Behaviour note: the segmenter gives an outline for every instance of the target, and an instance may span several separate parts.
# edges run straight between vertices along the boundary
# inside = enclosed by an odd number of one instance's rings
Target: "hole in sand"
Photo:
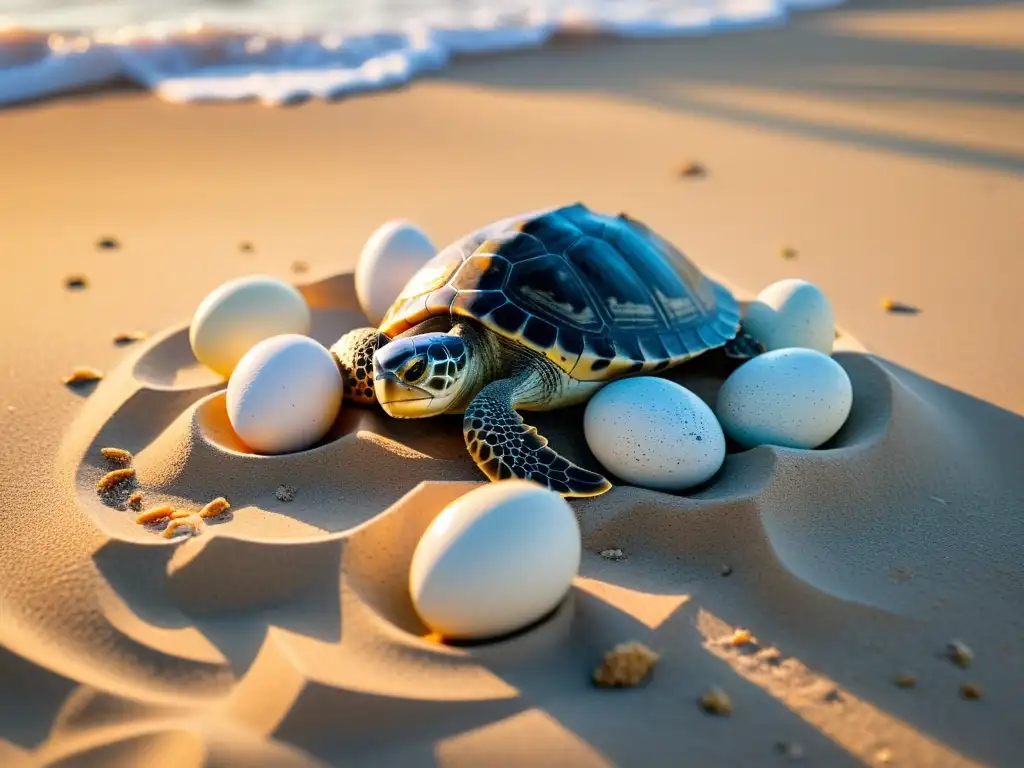
[[[448,646],[469,651],[480,649],[496,648],[508,643],[513,643],[517,640],[541,629],[560,614],[567,610],[567,603],[572,601],[568,594],[559,604],[542,616],[529,624],[512,631],[484,638],[468,639],[459,639],[439,638],[438,641]]]
[[[140,383],[153,389],[164,390],[183,390],[213,387],[225,384],[225,380],[218,374],[200,363],[193,354],[189,342],[189,328],[185,327],[169,334],[157,341],[143,353],[133,368],[133,375]]]
[[[538,647],[550,647],[561,642],[568,635],[575,609],[572,594],[562,600],[557,607],[526,627],[495,637],[472,641],[447,641],[437,637],[423,624],[415,610],[409,591],[409,571],[417,544],[432,521],[446,506],[480,484],[461,482],[425,482],[413,489],[383,514],[352,534],[345,553],[344,574],[349,585],[367,607],[402,633],[412,638],[426,639],[439,648],[457,648],[474,656],[497,653],[502,656],[534,653]]]
[[[225,385],[226,381],[218,374],[196,360],[189,343],[189,327],[185,326],[167,334],[146,350],[134,366],[133,373],[138,381],[151,388],[181,390]],[[343,273],[313,283],[297,286],[312,310],[312,322],[309,336],[329,347],[348,331],[368,324],[359,307],[354,288],[353,273]]]
[[[226,390],[214,394],[201,403],[196,412],[195,421],[203,436],[208,442],[226,452],[240,454],[254,454],[241,440],[234,431],[230,423],[226,409]]]
[[[259,454],[247,446],[235,432],[230,422],[226,408],[226,390],[212,394],[198,406],[195,421],[204,438],[211,444],[223,451],[230,453],[269,458],[288,456],[298,456],[315,451],[361,429],[364,418],[363,413],[357,409],[343,407],[338,417],[327,434],[313,445],[303,450],[280,454]]]
[[[422,481],[485,481],[466,451],[460,416],[410,420],[393,420],[380,409],[346,402],[330,432],[314,446],[294,453],[267,457],[253,452],[235,433],[226,415],[224,380],[195,361],[188,343],[187,328],[177,328],[157,338],[130,360],[136,380],[147,384],[111,415],[92,414],[105,422],[89,451],[110,444],[136,452],[145,505],[186,503],[199,507],[217,496],[227,496],[237,517],[228,529],[261,540],[311,535],[318,531],[343,531],[374,517]],[[888,372],[866,355],[839,351],[835,358],[848,370],[854,385],[854,408],[846,426],[826,446],[807,453],[809,458],[828,450],[869,447],[890,428],[891,395]],[[674,495],[644,490],[642,498],[685,499],[700,503],[746,494],[754,471],[760,488],[773,471],[772,451],[747,451],[730,444],[724,468],[704,485]],[[341,274],[299,288],[313,309],[315,332],[326,344],[365,321],[356,303],[351,274]],[[583,435],[584,405],[555,411],[525,413],[524,418],[572,462],[607,475],[590,452]],[[738,364],[716,349],[664,375],[687,387],[714,408],[720,386]],[[84,504],[121,536],[153,538],[120,511],[99,505],[93,487],[95,470],[79,479]],[[385,595],[380,613],[403,631],[421,638],[428,634],[408,604]],[[298,489],[298,497],[286,503],[277,498],[276,489],[283,484]],[[394,594],[405,594],[406,562]],[[634,489],[613,476],[607,476],[628,495]]]
[[[247,446],[235,432],[226,414],[226,390],[213,394],[200,404],[196,414],[196,422],[204,438],[212,445],[225,452],[265,458],[301,456],[318,450],[347,436],[366,431],[395,442],[431,458],[446,459],[465,458],[466,462],[470,461],[464,445],[461,417],[442,417],[418,420],[398,420],[390,418],[379,409],[343,403],[341,411],[328,433],[315,444],[303,450],[284,454],[265,455],[257,453]]]
[[[853,385],[853,403],[850,414],[840,431],[823,445],[807,453],[825,453],[857,447],[866,447],[880,440],[889,429],[892,418],[892,382],[878,364],[867,355],[853,352],[836,353],[834,357],[847,372]]]

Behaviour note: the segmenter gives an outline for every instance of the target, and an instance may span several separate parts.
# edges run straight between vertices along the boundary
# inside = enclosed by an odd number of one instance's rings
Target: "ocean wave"
[[[234,28],[197,23],[157,24],[76,33],[0,28],[0,107],[124,81],[133,83],[172,103],[256,100],[268,105],[291,104],[309,99],[333,100],[356,92],[375,91],[403,84],[420,73],[441,69],[453,55],[478,54],[540,47],[557,35],[605,35],[636,38],[705,35],[736,29],[784,24],[789,10],[835,5],[842,0],[692,0],[680,3],[630,3],[596,0],[586,4],[539,6],[517,13],[485,13],[478,9],[460,19],[404,21],[391,30],[316,30],[269,31],[268,25]]]

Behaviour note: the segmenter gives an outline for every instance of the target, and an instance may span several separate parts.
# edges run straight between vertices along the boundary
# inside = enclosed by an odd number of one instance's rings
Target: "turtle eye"
[[[418,358],[411,362],[404,370],[402,376],[408,383],[415,383],[421,380],[426,372],[426,361],[422,358]]]

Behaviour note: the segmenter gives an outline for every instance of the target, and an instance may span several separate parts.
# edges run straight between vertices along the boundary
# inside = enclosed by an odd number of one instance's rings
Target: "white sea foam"
[[[293,103],[308,99],[335,99],[355,92],[379,90],[405,83],[419,73],[442,68],[451,56],[539,47],[558,34],[601,34],[625,37],[662,37],[713,34],[734,29],[783,24],[789,10],[838,4],[841,0],[552,0],[520,0],[512,10],[504,0],[490,0],[501,9],[492,9],[478,1],[469,8],[411,1],[405,11],[368,17],[324,12],[305,14],[305,31],[265,13],[261,18],[219,19],[216,27],[190,21],[174,23],[155,21],[140,25],[92,29],[82,24],[76,34],[0,28],[0,106],[57,95],[124,79],[148,89],[169,102],[257,100],[270,105]]]

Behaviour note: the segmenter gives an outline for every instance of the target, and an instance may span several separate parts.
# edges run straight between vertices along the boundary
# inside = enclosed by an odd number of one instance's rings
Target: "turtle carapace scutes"
[[[728,289],[707,277],[682,253],[643,224],[623,214],[612,216],[596,213],[579,203],[499,222],[463,238],[441,251],[414,275],[377,328],[360,328],[346,334],[331,348],[344,371],[346,399],[365,404],[379,403],[393,418],[421,418],[447,413],[464,414],[465,445],[481,470],[491,481],[515,477],[531,480],[569,497],[597,496],[611,488],[608,480],[561,457],[535,429],[526,425],[516,411],[549,410],[584,402],[610,380],[662,371],[724,344],[733,357],[750,357],[762,350],[740,330],[740,307]]]

